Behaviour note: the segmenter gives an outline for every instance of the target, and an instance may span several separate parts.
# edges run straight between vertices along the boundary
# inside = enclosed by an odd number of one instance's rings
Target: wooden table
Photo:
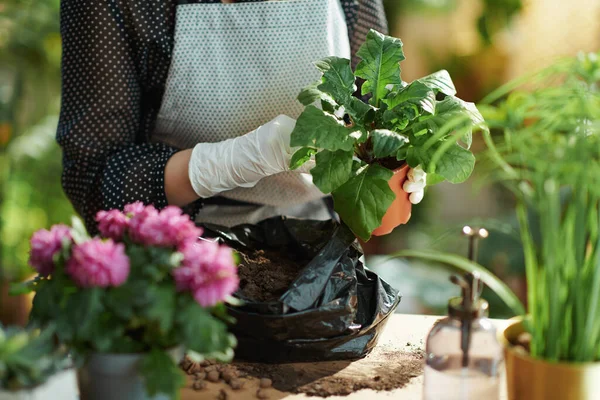
[[[311,372],[322,377],[325,371],[330,370],[337,376],[352,377],[373,377],[375,367],[381,367],[382,362],[378,358],[378,354],[393,351],[402,351],[411,352],[423,350],[426,336],[434,323],[440,317],[428,316],[395,314],[391,318],[380,339],[377,349],[364,359],[349,363],[337,364],[328,362],[314,363],[290,364],[290,368]],[[217,399],[221,389],[225,389],[228,395],[227,400],[254,400],[258,385],[258,380],[247,380],[242,390],[234,392],[224,383],[209,383],[206,389],[199,391],[191,390],[191,379],[182,391],[182,400]],[[412,379],[407,385],[402,388],[384,392],[376,392],[372,390],[361,390],[346,396],[333,396],[326,399],[365,400],[374,399],[417,400],[422,400],[423,375]],[[308,399],[307,395],[286,393],[272,388],[267,390],[269,400],[287,399],[285,400]],[[498,329],[503,329],[507,322],[496,319],[495,323]],[[506,400],[505,387],[503,382],[502,387],[501,400]],[[313,400],[319,397],[309,397]]]

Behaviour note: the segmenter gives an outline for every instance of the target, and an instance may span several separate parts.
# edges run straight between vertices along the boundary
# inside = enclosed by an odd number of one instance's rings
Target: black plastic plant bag
[[[230,229],[208,224],[204,225],[206,237],[220,238],[224,243],[241,252],[259,249],[284,249],[296,257],[309,260],[290,287],[277,301],[269,303],[256,302],[243,297],[240,292],[235,294],[245,302],[243,306],[229,308],[229,313],[238,321],[231,329],[238,339],[236,358],[259,362],[292,362],[355,359],[366,356],[376,344],[380,333],[400,301],[399,294],[373,272],[365,269],[360,259],[363,254],[351,231],[344,225],[333,220],[325,221],[302,220],[282,217],[275,217],[253,225],[241,225]]]

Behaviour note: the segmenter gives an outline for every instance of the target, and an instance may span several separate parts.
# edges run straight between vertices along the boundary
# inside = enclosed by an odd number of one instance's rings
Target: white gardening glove
[[[403,190],[410,194],[409,199],[412,204],[417,204],[421,202],[424,196],[424,189],[426,185],[427,175],[420,165],[414,168],[411,168],[407,174],[407,179],[403,185]]]
[[[221,192],[240,187],[254,187],[262,178],[289,170],[290,161],[295,149],[290,148],[290,136],[296,124],[296,120],[284,115],[280,115],[272,120],[253,131],[239,137],[216,143],[199,143],[193,149],[189,165],[189,177],[194,191],[202,198],[208,198]],[[308,172],[315,163],[310,161],[296,171],[301,172]]]

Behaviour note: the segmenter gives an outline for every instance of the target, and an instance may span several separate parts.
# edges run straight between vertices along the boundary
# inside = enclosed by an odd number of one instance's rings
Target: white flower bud
[[[410,194],[409,199],[412,204],[419,204],[422,200],[424,196],[424,190],[420,190]]]

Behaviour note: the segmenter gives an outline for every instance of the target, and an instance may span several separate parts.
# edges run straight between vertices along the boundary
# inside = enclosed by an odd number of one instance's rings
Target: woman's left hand
[[[409,199],[412,204],[417,204],[421,202],[424,196],[424,189],[426,186],[427,179],[427,175],[420,165],[414,168],[410,168],[407,174],[407,179],[403,185],[403,190],[409,194]]]

